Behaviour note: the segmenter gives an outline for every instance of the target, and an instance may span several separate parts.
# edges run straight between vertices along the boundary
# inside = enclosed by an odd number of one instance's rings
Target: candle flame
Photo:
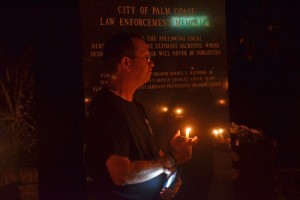
[[[182,109],[179,108],[174,111],[178,114],[181,114],[182,113]]]
[[[222,105],[226,104],[226,100],[222,99],[219,99],[218,102],[221,106]]]
[[[215,136],[222,137],[223,135],[224,129],[220,129],[222,128],[218,129],[214,129],[212,132]]]
[[[217,134],[218,136],[220,132],[218,130],[214,129],[213,132],[213,134],[217,136]]]
[[[189,138],[189,134],[191,130],[191,128],[189,127],[187,128],[186,129],[186,138]]]
[[[167,112],[169,110],[168,107],[164,106],[162,107],[161,108],[162,113],[163,112]]]

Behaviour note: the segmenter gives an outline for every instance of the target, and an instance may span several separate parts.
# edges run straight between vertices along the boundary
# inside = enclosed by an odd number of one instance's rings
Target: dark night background
[[[277,141],[278,145],[278,165],[288,167],[299,167],[300,147],[300,140],[298,128],[300,111],[299,90],[300,81],[299,76],[299,58],[296,54],[299,46],[298,30],[300,15],[296,10],[299,9],[299,3],[295,1],[244,1],[238,2],[228,1],[227,20],[228,53],[229,83],[230,111],[231,121],[251,127],[263,130],[265,134]]]
[[[42,199],[58,199],[58,195],[62,199],[81,199],[82,192],[77,188],[82,188],[83,173],[82,156],[81,150],[82,142],[84,108],[83,101],[82,77],[80,43],[79,5],[77,1],[70,1],[61,3],[57,0],[50,3],[11,3],[0,3],[0,41],[1,65],[0,73],[3,74],[3,63],[9,63],[13,66],[26,51],[30,51],[33,59],[33,64],[36,81],[35,108],[35,115],[38,123],[39,145],[39,167],[41,195]],[[238,124],[242,124],[251,128],[260,129],[270,138],[277,142],[277,149],[276,168],[300,169],[300,136],[299,132],[300,98],[299,58],[298,54],[299,50],[298,27],[300,18],[298,1],[286,1],[256,0],[239,1],[227,0],[227,44],[229,80],[230,119]],[[65,192],[60,192],[63,187]]]

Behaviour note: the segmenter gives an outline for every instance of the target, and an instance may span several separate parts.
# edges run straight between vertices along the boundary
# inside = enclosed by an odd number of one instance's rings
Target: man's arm
[[[116,155],[111,155],[106,162],[106,165],[109,172],[111,178],[115,184],[120,186],[123,185],[141,183],[151,179],[159,175],[164,172],[168,172],[167,168],[173,167],[171,161],[165,156],[161,157],[157,160],[149,161],[144,160],[138,161],[130,161],[129,158]]]
[[[124,185],[140,183],[151,179],[159,175],[163,172],[169,174],[174,168],[176,164],[182,164],[186,162],[191,159],[192,151],[192,145],[197,142],[197,139],[186,142],[176,142],[181,138],[179,130],[170,141],[170,150],[171,156],[168,154],[161,154],[158,160],[147,161],[143,160],[137,161],[130,161],[128,157],[125,157],[117,155],[111,155],[106,162],[106,165],[109,172],[111,178],[116,185]]]

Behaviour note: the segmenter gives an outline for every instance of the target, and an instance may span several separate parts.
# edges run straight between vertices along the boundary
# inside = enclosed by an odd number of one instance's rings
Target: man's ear
[[[130,63],[131,61],[129,57],[124,56],[121,60],[121,62],[123,69],[127,71],[131,71]]]

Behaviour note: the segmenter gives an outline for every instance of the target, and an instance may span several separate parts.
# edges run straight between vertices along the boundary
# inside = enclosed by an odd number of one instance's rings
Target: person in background
[[[158,149],[153,139],[153,133],[147,116],[141,103],[134,99],[134,94],[136,90],[150,79],[154,65],[149,52],[147,45],[141,36],[131,33],[120,33],[111,37],[104,46],[103,53],[103,58],[111,76],[107,85],[102,88],[97,94],[89,106],[87,118],[86,147],[86,164],[90,179],[89,187],[90,193],[93,199],[121,200],[138,199],[172,199],[181,186],[181,178],[177,179],[173,188],[165,188],[164,184],[168,175],[175,171],[176,166],[184,163],[191,159],[192,153],[192,146],[198,139],[178,142],[181,137],[179,130],[170,141],[169,152],[164,153]]]

